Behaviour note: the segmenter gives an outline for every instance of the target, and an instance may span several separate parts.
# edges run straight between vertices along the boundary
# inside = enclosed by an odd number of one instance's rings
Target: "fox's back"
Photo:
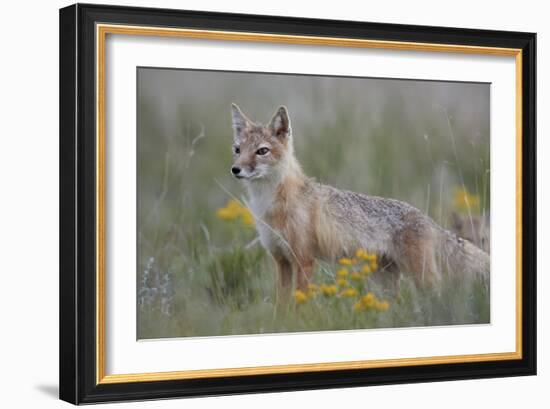
[[[318,230],[322,253],[328,253],[331,258],[338,255],[334,254],[334,249],[340,247],[340,253],[351,253],[357,248],[364,248],[387,255],[393,247],[396,233],[408,228],[431,229],[434,223],[414,207],[402,201],[372,196],[345,190],[340,190],[328,185],[317,184],[316,188],[320,209]],[[327,246],[323,246],[323,242],[327,242]]]

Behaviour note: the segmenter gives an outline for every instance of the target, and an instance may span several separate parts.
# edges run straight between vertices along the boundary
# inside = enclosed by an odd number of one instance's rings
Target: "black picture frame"
[[[527,375],[536,375],[536,90],[536,34],[532,33],[416,26],[222,13],[78,4],[60,9],[60,317],[60,399],[76,404],[100,402],[298,390]],[[213,30],[327,37],[510,48],[522,50],[522,285],[522,347],[520,359],[476,362],[275,374],[102,384],[97,382],[96,329],[96,188],[96,76],[94,63],[96,56],[96,23],[105,23],[163,27],[181,27]]]

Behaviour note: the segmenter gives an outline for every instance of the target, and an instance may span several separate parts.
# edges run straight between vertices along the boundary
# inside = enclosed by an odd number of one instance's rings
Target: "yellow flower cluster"
[[[389,307],[388,301],[378,299],[371,291],[361,297],[361,292],[365,290],[366,279],[370,275],[378,270],[378,258],[376,254],[363,249],[358,249],[351,258],[341,258],[337,263],[341,266],[337,269],[335,279],[333,283],[326,283],[318,285],[312,283],[308,285],[307,290],[296,290],[294,294],[294,298],[297,305],[306,303],[318,294],[322,295],[326,298],[336,297],[342,299],[348,298],[357,300],[353,305],[353,310],[357,312],[370,310],[377,311],[386,311]]]
[[[254,226],[254,220],[252,214],[248,208],[244,206],[237,200],[232,199],[228,201],[225,207],[219,208],[216,213],[217,217],[222,220],[240,220],[244,225],[249,226]]]
[[[353,310],[356,312],[372,310],[379,311],[387,311],[389,308],[389,302],[385,300],[381,300],[377,298],[375,294],[371,292],[369,292],[358,300],[353,306]]]
[[[465,188],[460,187],[456,187],[455,190],[453,202],[455,209],[459,211],[466,212],[470,211],[471,212],[478,213],[480,210],[480,199],[479,195],[472,194]]]
[[[359,293],[358,290],[352,287],[349,287],[345,289],[340,293],[341,296],[351,298],[358,296]]]
[[[315,294],[315,293],[318,289],[318,286],[316,284],[312,283],[308,284],[308,292],[310,295]]]
[[[296,290],[294,294],[294,296],[296,304],[300,304],[305,303],[308,299],[308,295],[304,292],[300,290]]]
[[[341,268],[336,272],[336,276],[339,278],[341,278],[345,279],[349,274],[349,272],[347,268]]]
[[[349,266],[353,265],[354,261],[352,259],[348,258],[341,258],[338,263],[344,266]]]
[[[323,284],[320,286],[320,290],[323,295],[328,297],[336,295],[338,290],[336,285],[329,285]]]
[[[350,278],[354,281],[361,281],[363,279],[363,275],[359,272],[357,271],[353,271],[350,276]]]
[[[310,283],[307,288],[307,291],[297,290],[296,291],[295,290],[294,297],[296,304],[301,304],[307,302],[307,301],[315,296],[319,290],[319,288],[316,284]]]
[[[355,253],[354,257],[350,258],[341,258],[338,263],[342,266],[336,273],[337,277],[342,278],[350,277],[354,281],[361,281],[362,279],[378,270],[378,262],[376,253],[371,253],[364,249],[358,249]],[[347,269],[351,269],[351,272]]]

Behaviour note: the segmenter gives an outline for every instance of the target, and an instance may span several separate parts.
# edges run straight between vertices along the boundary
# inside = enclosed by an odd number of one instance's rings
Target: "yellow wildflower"
[[[342,278],[339,278],[337,281],[337,285],[341,287],[345,287],[349,285],[349,283],[346,279]]]
[[[371,272],[373,272],[377,270],[378,268],[378,264],[375,259],[374,261],[371,262],[370,265]]]
[[[373,307],[379,311],[387,311],[389,308],[389,302],[385,300],[381,301],[377,301]]]
[[[320,289],[321,289],[322,294],[326,296],[332,296],[336,294],[337,292],[337,286],[335,285],[322,285]]]
[[[372,270],[370,265],[369,264],[365,264],[362,268],[362,272],[367,275],[372,273]]]
[[[355,297],[358,295],[358,291],[355,288],[351,287],[346,289],[341,292],[341,295],[345,297]]]
[[[353,310],[356,312],[362,311],[364,308],[362,302],[360,301],[362,300],[358,301],[353,305]]]
[[[229,209],[225,208],[221,208],[217,210],[216,214],[219,219],[224,220],[233,220],[234,218],[234,214]]]
[[[370,292],[363,296],[354,304],[353,309],[355,312],[367,310],[374,310],[382,312],[388,310],[390,305],[388,301],[384,300],[379,300],[374,293]]]
[[[456,187],[455,190],[453,202],[456,209],[460,211],[466,211],[479,212],[480,206],[480,200],[479,195],[472,194],[465,188]]]
[[[339,264],[344,265],[352,265],[353,263],[352,259],[348,258],[342,258],[339,260]]]
[[[241,219],[243,223],[244,224],[248,226],[253,226],[255,222],[254,223],[254,219],[250,211],[247,210],[249,209],[245,209],[241,215]]]
[[[368,308],[372,307],[375,303],[376,302],[376,298],[374,294],[371,292],[370,292],[361,298],[361,301],[364,307],[368,307]]]
[[[318,286],[316,284],[310,283],[307,288],[306,294],[308,298],[313,298],[316,294],[318,290]]]
[[[244,206],[238,201],[234,199],[228,201],[225,207],[219,208],[216,213],[217,217],[222,220],[235,220],[239,219],[244,225],[249,226],[254,225],[254,219],[252,214],[249,209]]]
[[[340,268],[336,273],[337,277],[342,278],[344,278],[348,276],[348,270],[345,268]]]
[[[294,294],[294,297],[297,304],[300,304],[306,302],[308,299],[307,295],[302,291],[300,290],[296,290]]]
[[[358,271],[353,271],[350,276],[352,280],[357,281],[361,281],[363,277],[362,276]]]
[[[371,253],[364,249],[358,249],[356,252],[355,256],[359,259],[361,259],[365,261],[371,261],[376,260],[377,256],[375,253]]]

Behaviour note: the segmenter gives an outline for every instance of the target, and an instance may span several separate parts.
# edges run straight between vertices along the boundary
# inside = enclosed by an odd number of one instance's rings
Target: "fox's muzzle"
[[[241,174],[241,170],[243,169],[237,166],[233,166],[231,169],[231,173],[237,178],[240,179],[244,177]]]

